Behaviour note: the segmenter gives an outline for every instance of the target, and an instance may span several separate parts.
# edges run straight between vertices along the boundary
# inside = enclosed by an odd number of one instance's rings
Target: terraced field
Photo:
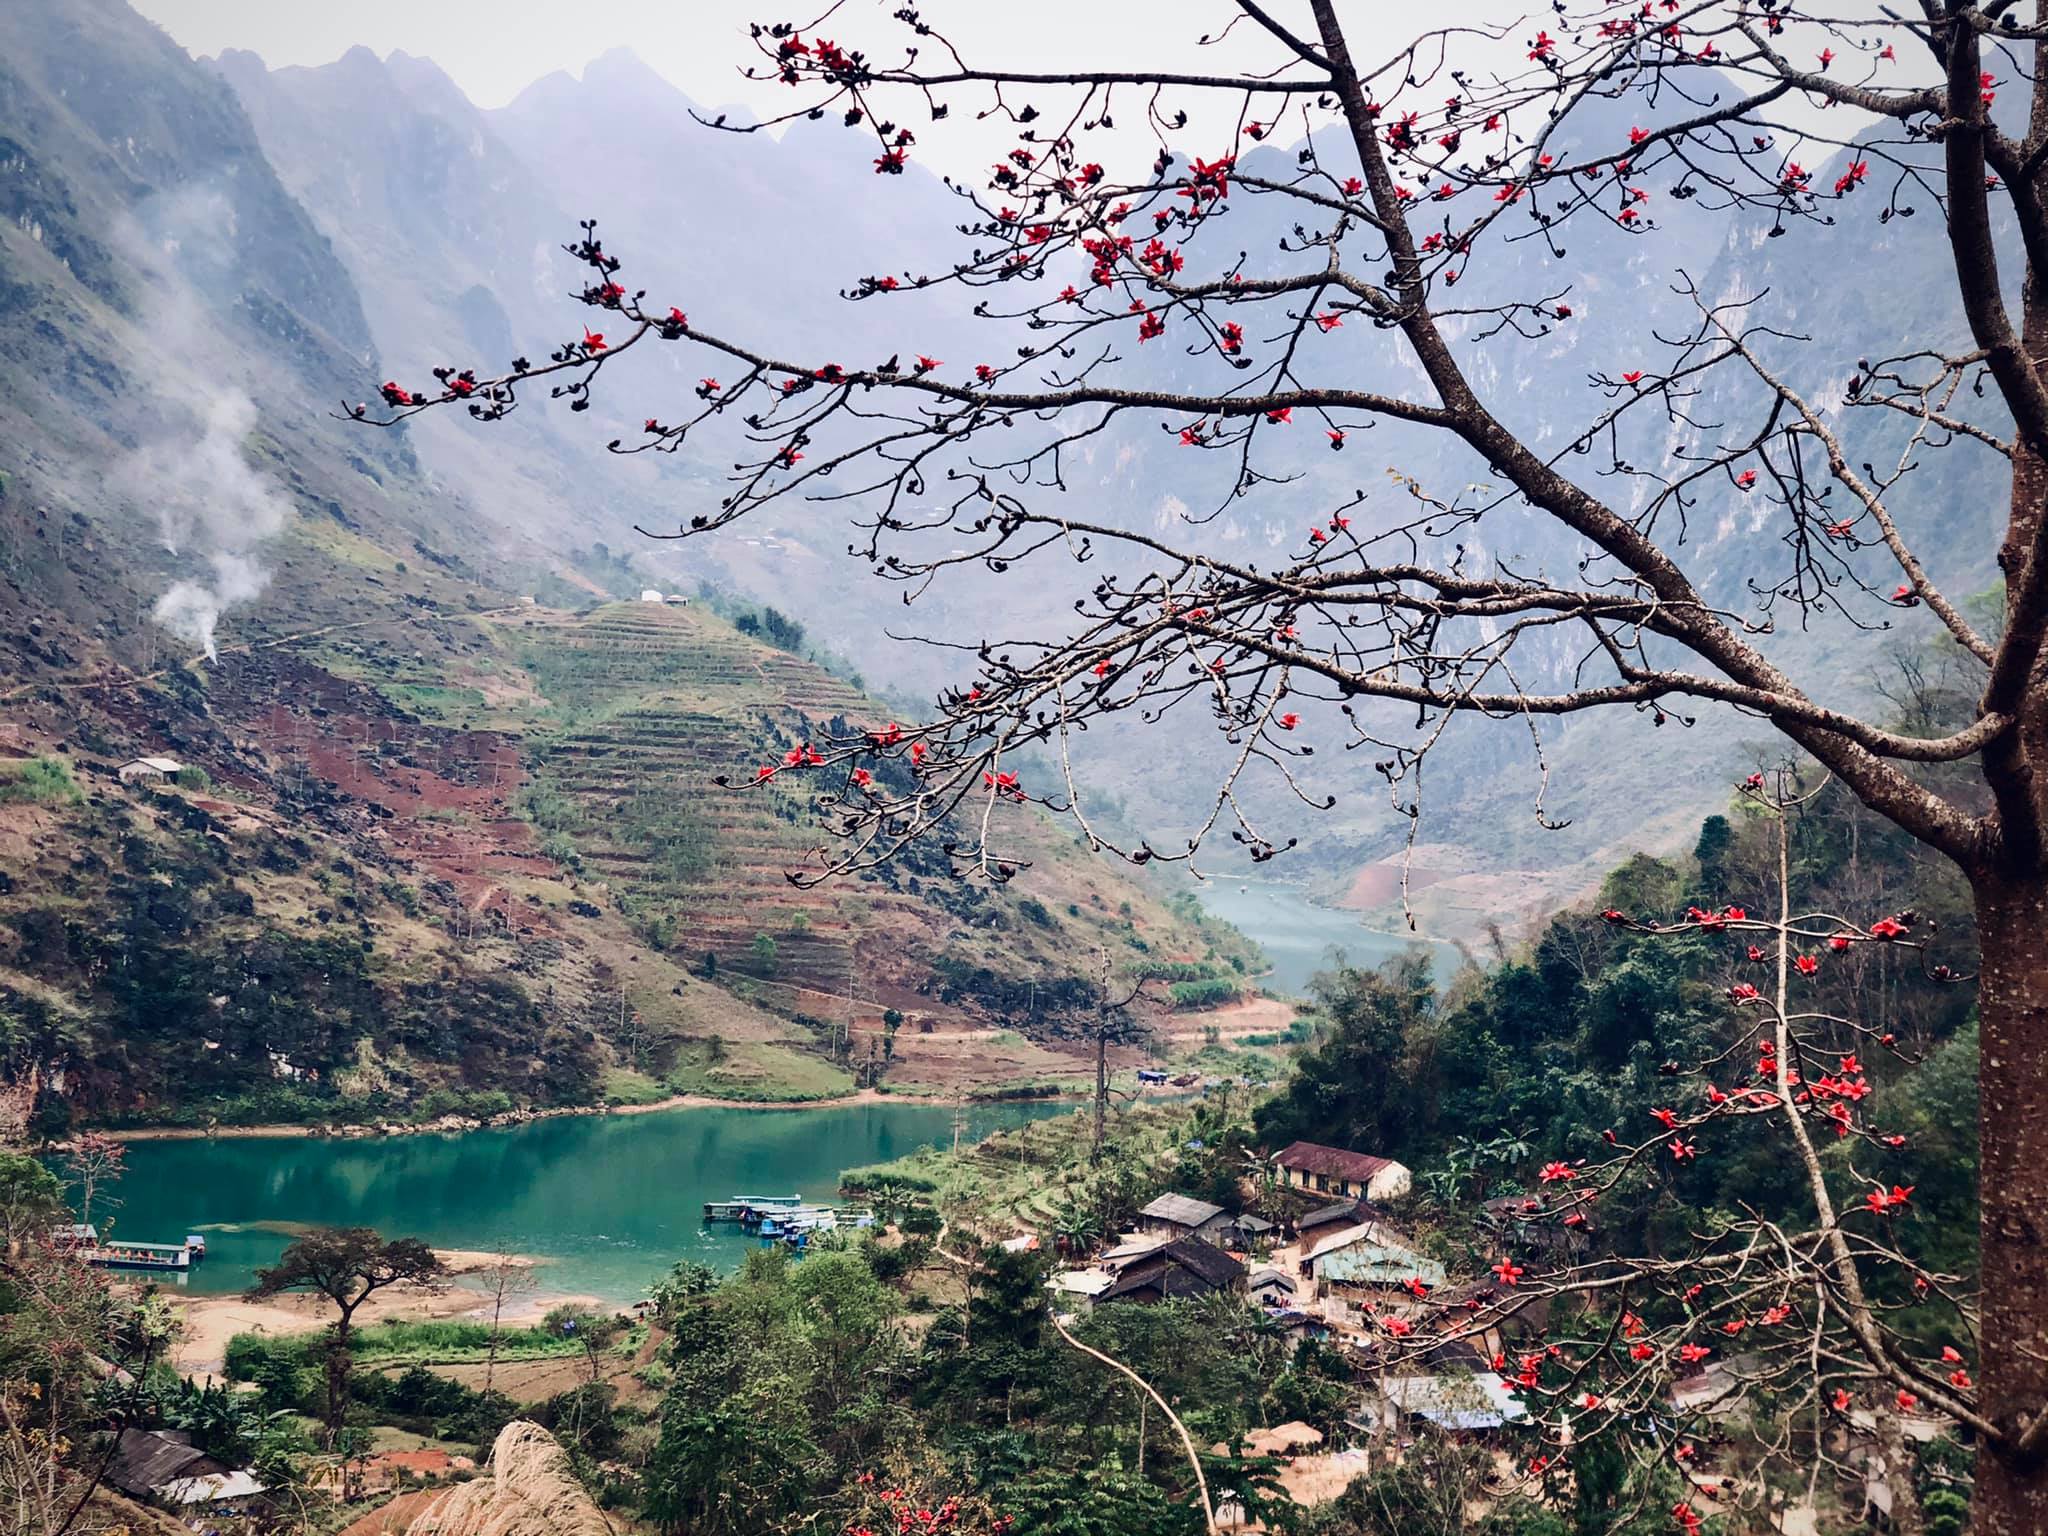
[[[537,775],[573,807],[567,822],[586,871],[607,883],[641,925],[695,964],[714,954],[718,967],[780,992],[793,1011],[841,1015],[849,986],[860,992],[853,928],[838,894],[796,889],[785,876],[815,843],[801,799],[777,785],[725,790],[712,781],[721,771],[739,777],[832,719],[862,716],[864,701],[852,688],[809,662],[750,643],[714,618],[650,603],[608,607],[582,620],[537,626],[520,637],[530,666],[547,697],[570,710],[570,723],[535,748]],[[914,897],[880,889],[863,897],[864,906],[915,918],[921,905]],[[774,943],[772,962],[757,941],[763,933]]]
[[[1071,1082],[1088,1071],[1065,1024],[1037,1001],[1090,972],[1095,948],[1188,958],[1212,948],[1211,939],[1144,893],[1114,866],[1084,856],[1062,829],[1033,817],[1019,831],[1034,847],[1034,868],[1014,887],[996,892],[951,881],[936,853],[807,891],[786,877],[823,838],[798,780],[752,785],[753,768],[814,735],[881,721],[879,706],[816,664],[748,639],[709,611],[650,604],[615,604],[584,615],[535,612],[499,626],[500,641],[547,704],[551,725],[526,735],[528,782],[518,803],[546,851],[595,887],[664,958],[807,1027],[820,1048],[858,1067],[872,1059],[901,1090],[944,1091],[991,1083]],[[934,966],[942,959],[955,983],[944,985]],[[883,1020],[891,1009],[901,1018],[892,1035]]]
[[[1093,1124],[1087,1112],[1030,1123],[958,1151],[928,1146],[891,1162],[845,1171],[846,1190],[859,1195],[895,1188],[931,1201],[952,1226],[995,1241],[1028,1231],[1049,1245],[1055,1236],[1057,1216],[1064,1210],[1093,1207],[1100,1199],[1104,1180],[1148,1188],[1169,1181],[1188,1133],[1189,1106],[1152,1103],[1121,1110],[1111,1119],[1103,1164],[1094,1167],[1087,1159]]]

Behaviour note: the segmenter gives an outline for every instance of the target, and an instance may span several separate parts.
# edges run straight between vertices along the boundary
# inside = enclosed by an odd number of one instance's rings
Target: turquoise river
[[[244,1289],[258,1266],[273,1262],[295,1231],[309,1225],[363,1225],[448,1248],[520,1252],[544,1261],[536,1280],[540,1290],[629,1302],[683,1257],[730,1269],[749,1243],[734,1227],[703,1229],[703,1202],[743,1194],[834,1198],[840,1170],[904,1155],[923,1144],[951,1143],[955,1111],[932,1105],[873,1103],[796,1109],[684,1108],[635,1114],[565,1117],[453,1135],[422,1134],[373,1139],[258,1137],[141,1141],[131,1144],[113,1230],[134,1241],[175,1241],[188,1233],[204,1233],[209,1255],[183,1282],[194,1293]],[[973,1139],[1026,1121],[1074,1111],[1072,1103],[970,1106],[962,1138]]]

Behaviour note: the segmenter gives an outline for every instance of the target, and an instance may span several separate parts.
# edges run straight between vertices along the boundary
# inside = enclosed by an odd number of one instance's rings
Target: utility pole
[[[1094,1116],[1090,1160],[1097,1163],[1102,1156],[1109,1091],[1106,1057],[1106,1048],[1113,1030],[1120,1041],[1127,1037],[1127,1010],[1142,992],[1147,978],[1140,978],[1130,991],[1119,998],[1113,998],[1110,989],[1110,961],[1107,947],[1098,948],[1099,987],[1098,1012],[1095,1027],[1095,1077]]]
[[[1096,1034],[1094,1110],[1091,1161],[1099,1161],[1104,1140],[1108,1081],[1106,1066],[1106,1048],[1109,1026],[1109,963],[1107,951],[1104,947],[1098,951],[1100,977]]]

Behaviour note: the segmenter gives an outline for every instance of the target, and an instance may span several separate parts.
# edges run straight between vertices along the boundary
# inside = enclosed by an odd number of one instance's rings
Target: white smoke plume
[[[290,509],[272,480],[249,466],[243,445],[258,416],[248,397],[234,392],[215,399],[195,434],[172,437],[141,447],[123,463],[116,478],[131,503],[154,511],[166,548],[174,554],[189,552],[209,563],[208,575],[177,580],[154,605],[153,617],[162,627],[202,649],[209,660],[217,658],[216,632],[223,611],[260,595],[270,578],[258,559],[260,547],[284,526]]]
[[[153,607],[154,622],[216,660],[218,627],[225,610],[258,597],[269,581],[261,549],[290,519],[291,505],[276,481],[250,464],[247,443],[260,415],[248,393],[221,380],[245,367],[200,299],[198,287],[232,282],[234,212],[221,187],[203,181],[145,201],[117,224],[113,237],[149,285],[137,348],[154,359],[150,396],[135,415],[153,422],[139,446],[117,463],[109,477],[112,490],[139,513],[154,517],[166,549],[200,568],[175,580]]]

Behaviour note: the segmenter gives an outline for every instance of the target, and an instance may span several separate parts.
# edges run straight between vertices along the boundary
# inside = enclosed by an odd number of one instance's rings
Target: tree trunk
[[[1883,1475],[1891,1497],[1890,1522],[1894,1536],[1925,1536],[1925,1518],[1915,1479],[1917,1459],[1907,1444],[1901,1417],[1888,1409],[1879,1409],[1876,1418],[1877,1438],[1880,1446]]]
[[[1100,1161],[1105,1129],[1107,1086],[1106,1057],[1107,1021],[1099,1023],[1096,1045],[1095,1076],[1091,1162]]]
[[[326,1421],[330,1450],[337,1444],[344,1423],[351,1361],[349,1347],[352,1313],[352,1309],[341,1312],[335,1325],[334,1335],[325,1363],[326,1389]]]
[[[1973,882],[1983,964],[1979,989],[1981,1029],[1979,1116],[1981,1347],[1978,1393],[1983,1412],[2005,1432],[2005,1446],[1983,1446],[1976,1461],[1973,1528],[1977,1536],[2035,1536],[2048,1527],[2048,1434],[2026,1435],[2048,1409],[2048,1188],[2048,872],[1979,874]]]

